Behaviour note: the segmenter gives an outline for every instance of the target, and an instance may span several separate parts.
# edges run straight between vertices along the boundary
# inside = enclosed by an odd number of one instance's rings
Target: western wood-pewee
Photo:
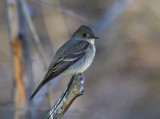
[[[31,100],[37,93],[47,82],[61,74],[68,74],[73,75],[77,74],[82,73],[89,67],[92,62],[95,55],[96,49],[94,44],[94,40],[97,39],[98,39],[94,34],[92,30],[88,27],[84,25],[83,25],[78,28],[78,29],[73,35],[71,39],[67,41],[64,45],[60,47],[56,53],[54,58],[49,67],[48,71],[43,80],[38,87],[34,92],[30,98]]]

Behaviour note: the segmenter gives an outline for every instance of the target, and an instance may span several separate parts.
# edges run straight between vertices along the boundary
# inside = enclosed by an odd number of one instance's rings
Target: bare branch
[[[45,116],[44,119],[61,119],[61,118],[68,109],[74,100],[79,96],[83,95],[84,91],[83,85],[85,81],[84,79],[84,75],[80,74],[73,76],[68,84],[66,88],[58,100],[55,104],[49,111]]]

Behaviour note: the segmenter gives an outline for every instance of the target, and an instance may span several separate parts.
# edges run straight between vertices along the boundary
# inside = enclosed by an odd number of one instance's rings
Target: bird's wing
[[[63,53],[61,57],[59,57],[59,58],[54,64],[52,67],[50,67],[46,75],[45,76],[44,80],[43,80],[35,91],[30,98],[31,99],[35,96],[38,91],[49,81],[57,76],[63,72],[73,64],[75,63],[84,56],[89,46],[89,44],[90,43],[86,42],[80,41],[82,42],[79,42],[73,46],[71,47]]]

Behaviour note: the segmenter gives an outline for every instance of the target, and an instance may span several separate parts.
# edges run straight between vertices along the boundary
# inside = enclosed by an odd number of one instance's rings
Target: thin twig
[[[45,54],[43,48],[42,44],[38,35],[35,28],[30,15],[29,14],[27,9],[27,5],[25,0],[20,0],[24,13],[25,16],[29,27],[31,33],[36,44],[39,51],[40,55],[42,59],[43,65],[44,63],[45,70],[49,69],[48,68],[48,66]],[[47,83],[49,92],[48,95],[48,99],[49,105],[51,108],[52,101],[53,103],[52,96],[52,91],[51,84],[49,83]]]
[[[79,13],[71,9],[67,8],[64,6],[60,6],[61,9],[59,9],[59,5],[55,2],[51,1],[53,2],[51,2],[47,0],[32,0],[32,1],[37,3],[41,3],[45,5],[47,5],[54,8],[58,11],[62,12],[70,16],[73,16],[87,23],[91,23],[91,20],[93,24],[94,22],[94,20]]]
[[[46,60],[44,51],[39,37],[37,33],[33,23],[30,15],[29,14],[28,10],[27,9],[26,1],[24,0],[20,0],[21,4],[23,7],[22,6],[24,13],[24,14],[26,18],[29,28],[32,34],[33,38],[37,45],[37,47],[39,51],[42,58],[43,63],[46,70],[48,68],[47,65],[47,60]]]
[[[66,88],[63,92],[62,94],[55,104],[49,111],[45,116],[44,119],[61,119],[61,118],[68,109],[72,103],[78,96],[83,95],[84,91],[84,90],[83,86],[85,81],[84,79],[84,75],[80,74],[73,76],[68,84]]]
[[[27,24],[27,20],[26,20],[22,6],[20,3],[20,1],[17,1],[18,5],[19,17],[19,38],[21,39],[23,51],[23,71],[24,77],[23,81],[24,80],[26,79],[25,83],[27,90],[26,88],[27,93],[27,97],[31,95],[31,91],[33,90],[34,85],[34,81],[32,61],[32,37],[31,33]],[[33,119],[35,118],[35,112],[31,111],[30,112],[30,118]],[[28,107],[30,107],[30,108],[34,105],[32,101],[31,103],[29,103]]]

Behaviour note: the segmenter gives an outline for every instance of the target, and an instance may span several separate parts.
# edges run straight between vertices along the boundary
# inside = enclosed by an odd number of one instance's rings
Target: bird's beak
[[[95,36],[92,36],[88,38],[92,39],[99,39],[99,38]]]

